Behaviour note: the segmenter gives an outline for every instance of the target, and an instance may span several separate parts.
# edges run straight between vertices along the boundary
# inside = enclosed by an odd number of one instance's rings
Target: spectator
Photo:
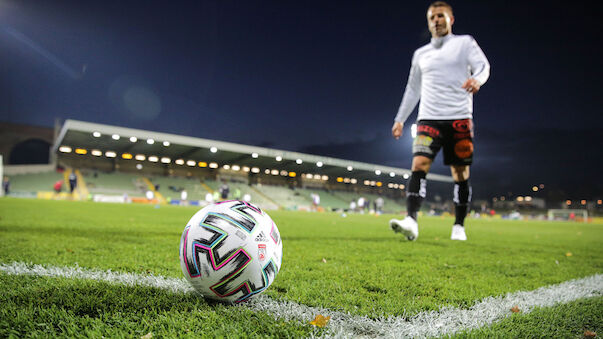
[[[74,171],[71,171],[71,172],[68,178],[69,179],[70,193],[73,194],[73,192],[77,186],[77,176]]]
[[[9,195],[10,191],[10,181],[8,177],[6,175],[3,179],[2,188],[3,186],[3,191],[5,196]]]
[[[223,200],[227,200],[228,199],[229,191],[229,186],[224,181],[219,190],[221,199]]]
[[[55,182],[53,187],[56,194],[59,194],[62,190],[63,180],[59,180]]]
[[[188,205],[188,200],[187,202],[188,194],[187,192],[184,188],[181,192],[181,196],[180,203],[182,205]]]

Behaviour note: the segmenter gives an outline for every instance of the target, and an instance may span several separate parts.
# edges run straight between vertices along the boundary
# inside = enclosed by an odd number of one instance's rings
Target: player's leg
[[[427,183],[426,176],[432,164],[433,160],[425,156],[419,155],[415,155],[413,159],[411,168],[412,172],[411,176],[408,182],[407,191],[407,210],[408,216],[412,217],[416,222],[417,218],[417,214],[421,207],[422,203],[426,196],[426,187]]]

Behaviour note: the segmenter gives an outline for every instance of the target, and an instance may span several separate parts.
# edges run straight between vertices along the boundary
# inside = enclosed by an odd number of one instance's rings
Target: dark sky
[[[430,40],[424,13],[430,1],[72,1],[20,1],[0,0],[0,120],[52,127],[55,118],[74,119],[284,149],[407,168],[411,160],[411,142],[409,129],[399,142],[390,137],[390,129],[404,89],[413,51]],[[505,194],[528,194],[534,184],[544,184],[548,192],[563,198],[601,198],[603,194],[601,138],[603,134],[601,50],[601,7],[598,2],[506,1],[451,1],[456,19],[453,32],[473,35],[491,62],[491,77],[474,99],[476,143],[472,180],[476,194],[483,197]],[[449,174],[439,155],[432,170],[436,173]],[[416,118],[414,113],[407,122],[407,129]]]

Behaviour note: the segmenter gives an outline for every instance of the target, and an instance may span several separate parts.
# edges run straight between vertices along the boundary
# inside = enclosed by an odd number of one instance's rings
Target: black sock
[[[408,182],[407,193],[407,208],[408,216],[412,217],[413,219],[417,220],[417,213],[420,209],[422,202],[426,195],[426,172],[422,171],[413,171],[411,176]]]
[[[459,225],[464,226],[464,220],[468,212],[469,208],[469,204],[471,200],[471,196],[472,190],[469,184],[468,180],[459,182],[455,182],[454,189],[454,193],[453,200],[455,204],[455,224]]]

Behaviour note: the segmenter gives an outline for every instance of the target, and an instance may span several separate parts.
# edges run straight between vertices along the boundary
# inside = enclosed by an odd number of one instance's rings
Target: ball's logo
[[[266,245],[264,244],[258,244],[258,256],[260,261],[264,261],[266,258]]]
[[[472,155],[473,151],[473,144],[469,139],[464,139],[457,142],[454,147],[454,151],[457,156],[462,159],[467,158],[468,158]]]

